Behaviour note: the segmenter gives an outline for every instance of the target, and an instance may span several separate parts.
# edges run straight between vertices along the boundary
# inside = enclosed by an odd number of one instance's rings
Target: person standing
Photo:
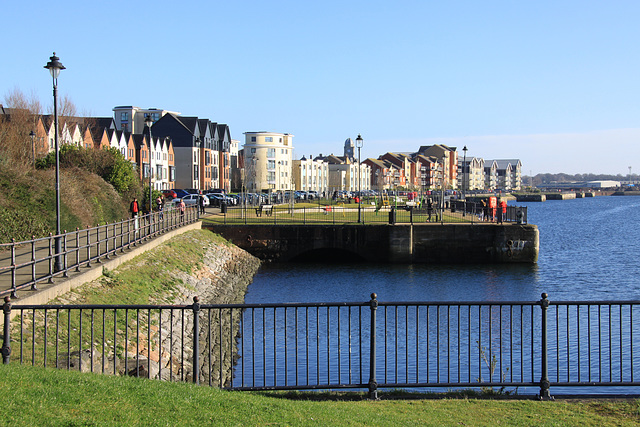
[[[504,199],[502,199],[499,204],[500,212],[499,210],[498,217],[498,222],[501,223],[506,219],[507,203]]]
[[[159,196],[156,200],[157,209],[159,212],[159,219],[162,220],[163,220],[163,207],[164,203],[162,199],[163,198]]]
[[[130,210],[131,216],[132,218],[136,218],[138,216],[139,210],[139,206],[137,198],[134,198],[130,205]]]
[[[180,221],[183,222],[184,220],[184,215],[186,206],[182,198],[181,198],[178,204],[178,206],[180,213]]]
[[[137,198],[134,198],[130,205],[130,210],[131,216],[134,221],[134,229],[136,233],[137,233],[139,226],[139,222],[138,217],[140,209],[140,207]]]
[[[198,198],[198,202],[200,213],[203,214],[205,213],[204,197],[202,193],[200,193]]]

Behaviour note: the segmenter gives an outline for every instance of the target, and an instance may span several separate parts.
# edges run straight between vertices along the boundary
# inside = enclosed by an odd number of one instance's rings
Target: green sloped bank
[[[103,276],[57,298],[51,304],[192,304],[194,296],[198,296],[201,304],[225,304],[242,303],[247,289],[260,265],[260,260],[208,230],[195,230],[181,234],[125,263],[113,271],[104,271]],[[201,346],[201,382],[208,383],[209,364],[215,368],[213,372],[219,372],[220,365],[228,375],[213,379],[213,385],[219,385],[219,380],[228,385],[232,366],[235,350],[224,347],[220,353],[220,335],[212,333],[212,353],[206,353],[206,334],[210,331],[223,331],[222,336],[228,336],[232,327],[235,332],[241,311],[237,310],[233,319],[224,317],[220,326],[214,318],[211,328],[201,320],[200,338]],[[124,375],[122,355],[111,352],[107,358],[119,365],[117,374]],[[185,381],[191,381],[193,369],[188,359],[184,365]],[[167,342],[163,343],[169,360],[169,354],[177,349],[172,348],[167,336]],[[169,319],[162,318],[163,328],[170,329]],[[193,343],[185,337],[184,348],[192,348]],[[146,350],[143,345],[139,350],[139,357],[143,357]],[[161,376],[168,374],[168,370],[163,370]],[[150,373],[151,378],[156,378],[155,373]]]

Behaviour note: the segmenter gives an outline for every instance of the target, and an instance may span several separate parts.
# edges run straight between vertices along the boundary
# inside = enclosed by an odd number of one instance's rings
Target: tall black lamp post
[[[63,269],[61,256],[62,250],[61,224],[60,203],[60,188],[59,165],[59,152],[58,129],[57,100],[57,79],[61,70],[65,69],[54,52],[49,61],[44,67],[49,70],[53,80],[54,114],[54,130],[55,152],[55,164],[56,162],[55,175],[56,205],[56,221],[55,256],[54,267],[55,271],[60,271]]]
[[[467,174],[466,155],[468,148],[467,150],[466,144],[463,148],[463,154],[464,152],[463,161],[463,184],[462,189],[464,204],[463,212],[463,216],[466,216],[466,200],[467,178]]]
[[[150,114],[147,114],[144,121],[149,131],[149,167],[148,171],[149,177],[149,203],[148,207],[150,216],[152,212],[152,192],[151,188],[152,182],[151,183],[152,167],[152,137],[151,128],[153,121]],[[151,222],[151,215],[149,219]]]
[[[361,170],[360,155],[361,149],[363,145],[363,139],[359,133],[356,139],[356,146],[358,149],[358,206],[358,223],[361,223],[361,198],[362,200],[361,177],[362,172]]]

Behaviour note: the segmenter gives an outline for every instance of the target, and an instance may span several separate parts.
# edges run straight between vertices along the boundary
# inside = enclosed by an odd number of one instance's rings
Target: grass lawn
[[[297,425],[348,426],[372,425],[391,426],[418,425],[550,425],[605,426],[638,425],[640,421],[640,400],[609,400],[540,402],[533,400],[462,398],[434,398],[430,396],[421,399],[401,394],[382,395],[380,401],[369,401],[362,393],[290,393],[228,392],[205,386],[73,372],[39,367],[13,365],[0,365],[0,402],[4,412],[0,425],[14,426],[83,425],[169,426],[178,425],[260,425],[293,426]]]

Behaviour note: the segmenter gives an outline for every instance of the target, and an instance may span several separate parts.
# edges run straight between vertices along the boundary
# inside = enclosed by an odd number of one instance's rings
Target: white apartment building
[[[175,115],[180,115],[180,113],[171,111],[153,108],[146,109],[133,106],[118,106],[113,109],[116,129],[120,131],[124,131],[136,134],[143,132],[145,125],[144,121],[147,116],[151,116],[154,123],[167,113],[171,113]]]
[[[261,192],[284,191],[293,189],[293,178],[292,174],[293,160],[293,149],[292,140],[294,135],[283,133],[261,131],[257,132],[245,132],[245,142],[243,147],[245,171],[245,186],[247,191],[256,193]]]
[[[310,157],[309,159],[302,157],[302,159],[293,161],[293,171],[294,189],[304,191],[316,191],[320,194],[328,195],[329,177],[329,163],[321,159],[314,160]]]

